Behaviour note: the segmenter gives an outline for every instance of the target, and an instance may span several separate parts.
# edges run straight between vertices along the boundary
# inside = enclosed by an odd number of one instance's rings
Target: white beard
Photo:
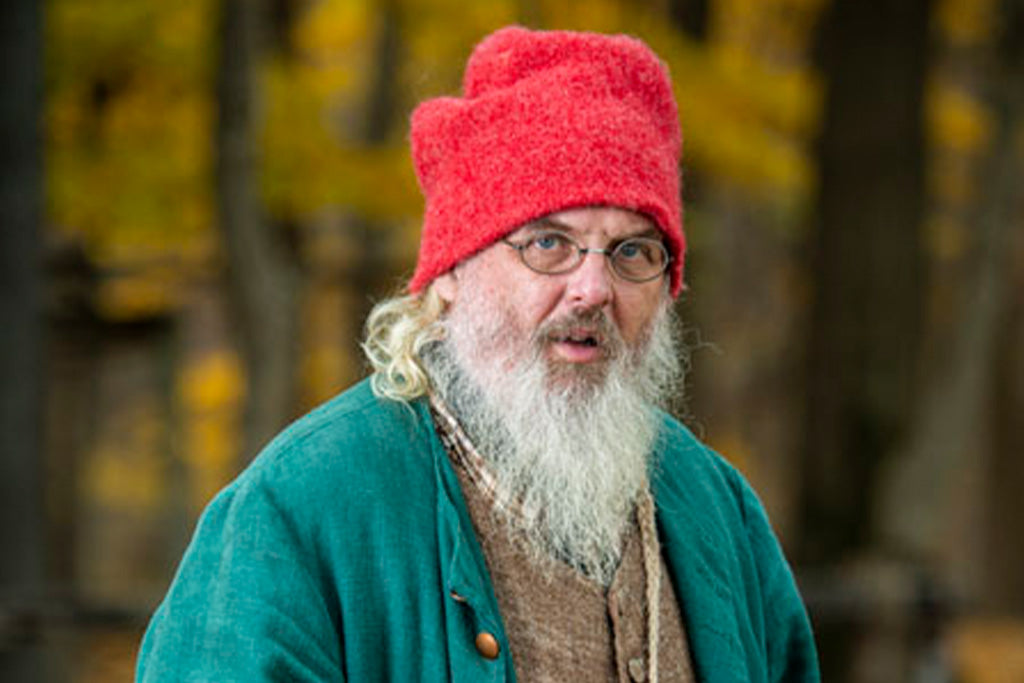
[[[555,558],[608,586],[620,559],[624,531],[630,522],[638,495],[647,485],[648,470],[659,423],[655,408],[663,404],[681,384],[681,365],[672,316],[667,304],[658,314],[649,332],[637,348],[627,350],[616,328],[599,311],[561,322],[585,321],[600,326],[606,340],[606,362],[585,366],[547,362],[544,352],[551,326],[544,326],[516,350],[514,340],[525,336],[510,328],[512,318],[493,303],[460,299],[445,321],[448,339],[424,350],[423,358],[435,388],[448,405],[495,476],[498,486],[498,507],[513,532],[525,537],[527,548],[542,568],[546,559]]]

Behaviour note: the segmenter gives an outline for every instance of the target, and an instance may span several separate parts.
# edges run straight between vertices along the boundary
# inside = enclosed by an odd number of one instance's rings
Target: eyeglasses
[[[609,249],[583,247],[565,233],[554,231],[543,231],[535,234],[523,243],[514,243],[506,239],[502,241],[518,252],[524,265],[536,272],[551,275],[567,273],[578,267],[588,253],[599,253],[608,257],[613,272],[624,280],[638,283],[652,280],[664,273],[671,261],[671,257],[661,240],[645,237],[633,237],[619,242]]]

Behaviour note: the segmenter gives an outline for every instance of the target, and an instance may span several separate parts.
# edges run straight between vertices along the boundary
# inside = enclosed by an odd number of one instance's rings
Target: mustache
[[[613,358],[623,351],[625,343],[617,327],[602,309],[593,309],[584,311],[571,312],[557,319],[545,322],[532,335],[534,349],[541,350],[547,342],[570,341],[588,343],[603,349],[607,358]]]

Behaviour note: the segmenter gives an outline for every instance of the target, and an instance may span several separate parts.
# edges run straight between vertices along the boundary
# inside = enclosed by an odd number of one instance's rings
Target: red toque
[[[654,220],[664,235],[673,259],[670,269],[672,295],[681,291],[684,250],[679,173],[682,135],[667,68],[645,44],[631,37],[560,31],[535,31],[509,26],[485,38],[475,49],[465,69],[462,98],[444,97],[423,101],[412,114],[411,142],[414,164],[426,204],[418,265],[408,288],[415,293],[460,262],[528,222],[559,210],[593,205],[615,206],[640,212]]]

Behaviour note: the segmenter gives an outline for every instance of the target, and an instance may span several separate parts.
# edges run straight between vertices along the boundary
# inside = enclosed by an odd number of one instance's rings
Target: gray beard
[[[600,368],[550,364],[544,357],[544,332],[539,332],[530,343],[532,350],[507,350],[501,360],[494,359],[502,337],[508,345],[501,313],[482,316],[480,310],[452,311],[446,322],[447,339],[423,350],[423,360],[437,392],[453,412],[498,482],[496,509],[514,535],[522,539],[533,560],[543,569],[553,558],[608,586],[620,561],[624,533],[629,525],[638,495],[645,489],[659,422],[656,407],[664,405],[680,385],[682,372],[674,318],[666,305],[637,349],[626,349],[613,324],[602,323],[609,338],[609,359]]]

